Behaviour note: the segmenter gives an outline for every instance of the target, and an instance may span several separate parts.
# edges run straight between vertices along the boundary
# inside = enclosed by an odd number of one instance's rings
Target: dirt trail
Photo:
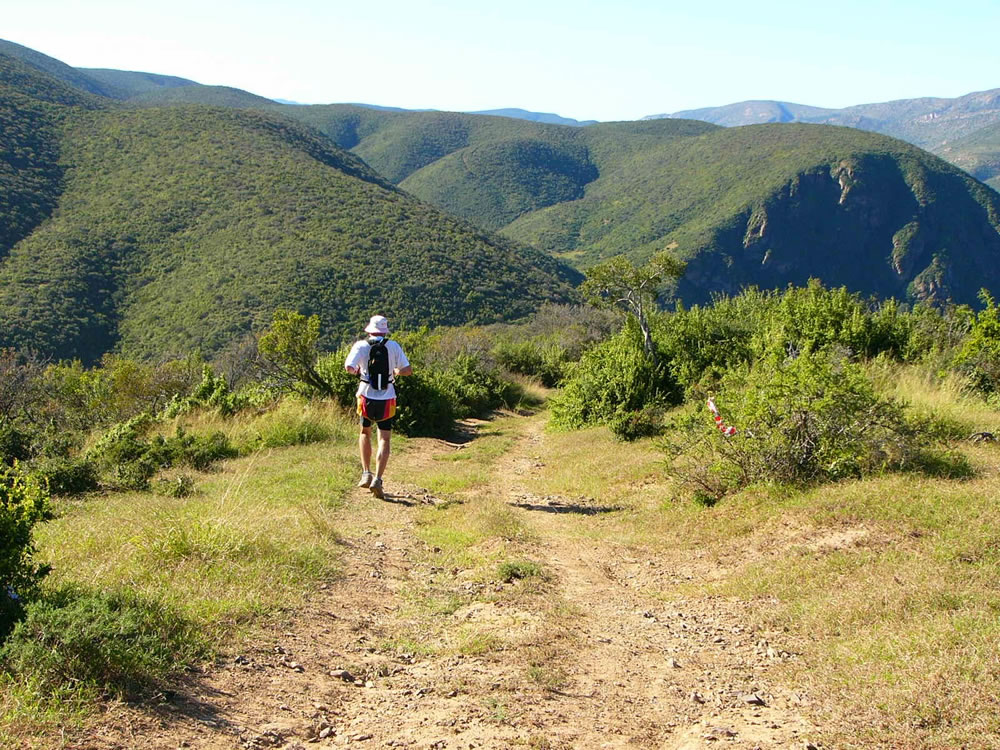
[[[424,504],[433,501],[422,489],[388,483],[389,502],[378,502],[359,489],[347,502],[353,527],[365,530],[345,540],[344,575],[315,592],[306,607],[250,645],[239,648],[155,706],[114,709],[86,741],[71,743],[72,748],[269,748],[398,747],[421,748],[795,748],[805,750],[814,731],[800,714],[802,696],[784,693],[768,684],[768,666],[789,656],[769,644],[767,634],[748,632],[739,603],[720,599],[659,600],[649,592],[666,590],[680,576],[660,561],[609,540],[582,539],[574,532],[580,516],[611,511],[595,502],[531,495],[527,483],[544,451],[543,419],[537,416],[518,420],[516,442],[494,465],[494,480],[481,497],[509,505],[530,532],[525,551],[551,574],[543,600],[516,591],[524,582],[502,583],[467,579],[459,568],[435,567],[433,553],[414,531]],[[413,604],[423,592],[474,595],[472,603],[442,612],[435,627]],[[410,450],[393,457],[394,469],[454,448],[439,441],[415,441]]]

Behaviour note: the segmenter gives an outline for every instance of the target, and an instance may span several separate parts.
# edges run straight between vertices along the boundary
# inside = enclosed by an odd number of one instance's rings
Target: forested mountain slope
[[[93,360],[112,349],[153,358],[199,350],[212,353],[247,331],[265,324],[278,305],[322,315],[328,339],[356,330],[377,309],[401,326],[491,321],[527,315],[544,301],[570,299],[573,274],[551,257],[489,235],[410,197],[320,134],[275,114],[197,106],[138,109],[83,109],[93,103],[85,94],[74,100],[59,81],[8,59],[0,116],[9,147],[0,160],[0,174],[18,190],[5,191],[1,226],[10,227],[0,252],[0,346],[30,347],[48,355]]]
[[[851,129],[809,125],[775,124],[724,129],[647,149],[589,185],[585,198],[528,214],[504,229],[507,235],[586,264],[624,252],[639,260],[662,248],[672,248],[691,263],[679,290],[686,301],[703,300],[716,291],[732,292],[749,283],[769,287],[805,282],[810,276],[866,293],[975,302],[979,287],[1000,288],[1000,195],[938,158],[898,140]]]
[[[447,113],[395,113],[332,105],[299,109],[296,115],[309,121],[410,192],[449,211],[557,255],[581,267],[624,252],[639,261],[667,246],[693,262],[680,290],[687,301],[704,300],[715,291],[735,291],[745,285],[782,286],[816,277],[866,293],[975,303],[980,286],[1000,287],[999,197],[947,163],[918,148],[889,137],[848,128],[791,124],[720,128],[690,120],[649,120],[574,128]]]

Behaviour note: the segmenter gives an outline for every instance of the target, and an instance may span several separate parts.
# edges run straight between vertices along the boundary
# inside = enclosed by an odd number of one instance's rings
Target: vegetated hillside
[[[835,110],[781,101],[765,100],[751,100],[714,107],[707,107],[668,114],[650,115],[643,120],[667,118],[694,119],[728,127],[757,124],[809,121],[813,118],[824,118],[834,115]]]
[[[19,60],[26,65],[80,91],[99,96],[114,98],[121,98],[121,93],[114,87],[100,81],[85,72],[70,66],[54,58],[19,44],[0,39],[0,53]]]
[[[381,174],[394,183],[399,183],[418,170],[449,154],[471,145],[490,143],[501,140],[536,136],[550,128],[561,130],[560,126],[547,126],[522,120],[444,112],[401,112],[338,104],[306,107],[283,107],[281,111],[287,115],[303,121],[325,133],[343,148],[351,149]]]
[[[587,187],[601,175],[613,172],[628,158],[651,147],[713,129],[694,121],[662,121],[640,125],[633,123],[614,123],[595,125],[584,129],[550,125],[524,137],[487,140],[493,133],[479,133],[476,144],[458,150],[419,170],[401,182],[400,186],[421,198],[492,229],[498,229],[533,211],[583,198]]]
[[[964,169],[975,177],[990,185],[1000,192],[1000,122],[976,131],[970,136],[947,144],[939,150],[939,154],[944,158]]]
[[[640,261],[661,248],[673,248],[691,263],[679,289],[683,300],[703,301],[713,292],[733,292],[748,284],[772,287],[804,282],[810,277],[866,293],[975,302],[980,286],[1000,289],[1000,196],[940,159],[895,139],[845,128],[792,124],[720,129],[694,138],[681,138],[639,152],[589,185],[583,199],[550,207],[522,217],[504,230],[510,236],[573,260],[581,267],[623,252]]]
[[[190,86],[200,86],[197,82],[177,77],[150,73],[109,69],[101,69],[79,68],[80,72],[99,82],[125,98],[129,98],[142,94],[158,91],[164,88],[170,88]]]
[[[714,130],[715,126],[693,121],[659,121],[598,124],[583,128],[458,113],[377,111],[350,105],[281,108],[282,112],[319,128],[340,145],[353,151],[380,173],[418,197],[487,228],[499,229],[524,214],[553,204],[582,198],[585,186],[597,178],[602,170],[615,168],[621,161],[654,145]]]
[[[213,86],[195,84],[182,86],[162,86],[133,94],[128,99],[128,103],[149,106],[179,104],[201,104],[220,107],[245,108],[267,108],[276,103],[271,100],[240,89],[223,86]]]
[[[95,109],[113,105],[112,101],[104,97],[92,94],[48,74],[36,67],[25,62],[20,57],[9,55],[0,50],[0,85],[8,96],[13,96],[29,98],[38,103],[68,107],[80,107],[88,109]]]
[[[0,261],[9,249],[47,218],[55,207],[61,187],[63,171],[59,163],[59,123],[71,107],[94,108],[102,105],[98,97],[85,93],[30,66],[19,59],[0,53]]]
[[[570,272],[548,256],[487,235],[395,189],[355,157],[333,146],[321,135],[286,120],[259,113],[192,106],[82,113],[62,124],[59,163],[65,181],[49,219],[14,247],[0,266],[0,345],[30,346],[48,354],[91,361],[112,348],[151,358],[197,350],[211,354],[251,328],[267,323],[274,307],[285,306],[322,316],[327,335],[336,338],[356,329],[377,310],[401,327],[522,317],[546,300],[571,297]]]
[[[802,122],[848,126],[892,135],[938,153],[949,142],[969,135],[981,128],[1000,122],[1000,88],[981,92],[975,92],[956,98],[936,98],[930,97],[857,105],[839,109],[822,108],[780,101],[748,101],[726,105],[652,116],[701,120],[725,126],[735,126],[776,122]]]
[[[998,197],[944,162],[906,143],[854,129],[793,124],[721,129],[691,120],[654,120],[573,128],[447,113],[395,113],[363,111],[334,106],[302,109],[302,114],[409,192],[466,218],[557,255],[581,267],[624,252],[640,261],[659,248],[672,247],[693,262],[680,290],[688,301],[703,300],[714,291],[734,292],[747,283],[769,287],[804,282],[811,276],[873,294],[976,302],[980,286],[997,286]]]

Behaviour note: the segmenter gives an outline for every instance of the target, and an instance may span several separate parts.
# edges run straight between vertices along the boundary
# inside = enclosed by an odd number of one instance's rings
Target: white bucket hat
[[[370,320],[368,326],[363,330],[367,333],[374,335],[380,335],[384,336],[389,334],[389,328],[387,319],[383,316],[379,315],[375,315]]]

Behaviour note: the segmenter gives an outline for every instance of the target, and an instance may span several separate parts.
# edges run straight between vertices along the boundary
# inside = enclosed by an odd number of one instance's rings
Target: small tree
[[[258,350],[263,359],[278,373],[288,378],[299,381],[329,397],[335,395],[331,385],[316,369],[318,355],[316,345],[319,337],[320,320],[317,314],[308,317],[296,312],[280,308],[275,311],[272,325],[261,337],[258,343]]]
[[[620,307],[636,317],[643,337],[644,350],[655,367],[659,364],[650,329],[649,314],[655,307],[657,300],[669,282],[681,278],[687,265],[666,250],[654,255],[645,266],[637,267],[625,256],[616,256],[593,267],[586,272],[587,277],[580,289],[588,301],[598,307]]]

